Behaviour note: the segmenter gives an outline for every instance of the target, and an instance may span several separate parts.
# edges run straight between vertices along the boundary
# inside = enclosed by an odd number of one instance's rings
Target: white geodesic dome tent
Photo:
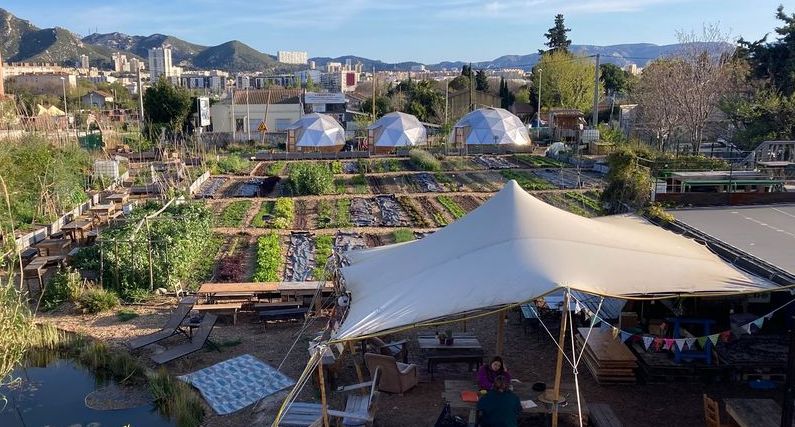
[[[449,139],[452,144],[463,142],[468,145],[501,145],[505,144],[526,145],[532,144],[527,128],[518,117],[504,109],[488,107],[475,110],[462,117],[455,125]]]
[[[427,130],[415,116],[400,112],[393,112],[385,115],[378,120],[372,125],[367,128],[371,136],[371,143],[377,147],[397,147],[427,145]]]
[[[315,113],[311,113],[300,118],[287,128],[288,132],[293,132],[294,136],[295,146],[306,148],[317,148],[339,146],[343,146],[346,140],[344,128],[332,117],[324,114]]]

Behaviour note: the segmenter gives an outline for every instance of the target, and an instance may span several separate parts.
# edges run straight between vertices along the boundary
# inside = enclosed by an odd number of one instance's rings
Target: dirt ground
[[[588,403],[608,403],[625,426],[667,427],[704,425],[702,392],[714,397],[774,398],[780,402],[781,391],[756,391],[741,383],[689,384],[676,383],[668,384],[604,386],[597,384],[583,366],[579,376],[583,399]],[[210,339],[221,349],[206,349],[165,365],[166,370],[175,375],[185,374],[242,354],[251,354],[296,379],[301,373],[308,358],[308,343],[325,325],[325,319],[312,320],[300,337],[301,323],[260,324],[254,316],[242,315],[234,326],[229,319],[222,319],[213,331]],[[124,351],[123,343],[133,337],[153,332],[162,326],[174,305],[174,298],[163,297],[160,301],[143,306],[131,306],[140,316],[127,322],[120,322],[114,312],[95,315],[75,315],[68,308],[40,316],[40,321],[51,322],[63,329],[78,332],[92,336]],[[421,381],[419,386],[402,396],[381,394],[376,421],[377,426],[432,426],[443,405],[441,394],[445,379],[469,379],[474,375],[462,365],[442,365],[432,380],[425,374],[424,366],[420,363]],[[518,313],[510,313],[505,331],[505,361],[513,377],[523,382],[544,382],[552,384],[556,353],[551,339],[543,330],[523,332]],[[286,390],[264,400],[256,412],[251,406],[229,416],[216,416],[208,406],[205,426],[269,425]],[[496,345],[496,317],[486,317],[468,322],[465,330],[475,333],[482,343],[488,359]],[[333,386],[353,384],[357,382],[352,360],[349,355]],[[409,361],[418,361],[418,352],[414,339],[417,331],[388,338],[409,340]],[[300,394],[298,401],[319,401],[319,392],[314,384],[308,384]],[[546,426],[546,419],[523,419],[524,426]],[[142,362],[155,368],[147,356],[149,349],[136,353]],[[573,382],[572,370],[564,365],[564,382]],[[331,401],[333,407],[341,408],[343,396],[333,395]],[[577,426],[574,419],[562,418],[561,426]],[[162,344],[167,347],[181,339],[176,337]],[[455,324],[453,330],[464,331],[464,324]],[[289,356],[284,358],[294,341],[295,345]],[[360,363],[362,356],[355,356]]]

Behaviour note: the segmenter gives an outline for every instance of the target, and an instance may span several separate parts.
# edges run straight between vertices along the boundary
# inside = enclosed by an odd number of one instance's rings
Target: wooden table
[[[106,199],[106,200],[113,203],[117,203],[121,205],[122,205],[127,202],[129,198],[129,194],[125,193],[115,193],[111,195],[109,195]]]
[[[482,346],[478,339],[474,335],[463,333],[453,333],[454,342],[451,345],[441,344],[435,335],[418,335],[417,340],[421,351],[425,353],[427,360],[426,370],[431,376],[431,380],[433,380],[434,369],[437,364],[444,363],[467,363],[470,370],[472,370],[473,366],[477,369],[482,364],[483,354]]]
[[[39,242],[34,245],[38,250],[41,256],[48,256],[52,254],[59,255],[64,255],[65,251],[67,254],[71,244],[70,240],[63,239],[46,239]]]
[[[93,217],[100,221],[104,219],[109,219],[115,210],[115,204],[111,203],[109,204],[97,204],[89,208],[89,211],[92,213]]]
[[[79,243],[85,240],[85,233],[90,230],[93,226],[93,222],[85,219],[78,219],[67,224],[61,227],[61,230],[65,232],[72,240]],[[79,233],[79,239],[77,236]]]
[[[441,396],[454,409],[464,409],[469,411],[470,420],[474,419],[477,406],[477,402],[466,402],[461,399],[461,392],[466,390],[477,392],[478,388],[474,382],[462,380],[445,380],[445,389]],[[541,393],[532,390],[532,383],[517,383],[512,383],[513,391],[522,401],[531,400],[538,406],[531,408],[523,408],[522,414],[552,414],[555,405],[543,403],[538,399]],[[572,414],[576,415],[578,412],[578,406],[576,400],[576,394],[573,385],[569,384],[561,384],[560,394],[568,399],[565,404],[558,406],[558,412],[561,414]],[[582,410],[584,425],[588,425],[589,412],[588,407],[581,393],[580,398],[580,403]]]
[[[726,411],[733,420],[741,427],[779,427],[781,422],[782,409],[773,399],[757,399],[729,398],[724,400]]]
[[[482,347],[478,339],[474,335],[463,333],[453,333],[454,342],[450,345],[440,344],[438,338],[434,335],[418,335],[417,338],[420,350],[431,350],[452,351],[465,349],[468,350],[482,350]]]

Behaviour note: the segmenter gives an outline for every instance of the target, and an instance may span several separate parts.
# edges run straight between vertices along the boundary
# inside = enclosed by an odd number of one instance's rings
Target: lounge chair
[[[182,333],[180,327],[184,320],[192,309],[196,301],[196,297],[187,297],[182,299],[175,310],[171,314],[165,325],[157,332],[136,338],[128,342],[128,346],[132,350],[138,349],[157,342],[170,337],[178,333]]]
[[[197,329],[193,334],[189,342],[170,348],[163,352],[158,354],[152,355],[151,358],[156,364],[162,364],[178,358],[180,358],[199,350],[203,347],[209,336],[217,320],[217,316],[209,313],[204,315]]]
[[[389,393],[401,394],[409,390],[418,384],[418,373],[416,365],[397,362],[394,357],[380,354],[368,353],[365,356],[365,362],[370,373],[380,369],[382,377],[379,384],[379,390]]]
[[[403,340],[386,343],[378,337],[372,337],[363,342],[364,353],[370,352],[395,357],[393,358],[400,359],[403,363],[407,363],[408,353],[406,345],[408,340]]]
[[[380,377],[380,370],[376,369],[373,375],[374,380],[337,389],[336,392],[345,392],[370,387],[369,394],[352,393],[347,396],[345,411],[327,409],[328,417],[341,418],[343,426],[350,427],[371,426],[374,420]],[[322,405],[313,403],[292,402],[278,425],[288,427],[313,427],[322,425]]]

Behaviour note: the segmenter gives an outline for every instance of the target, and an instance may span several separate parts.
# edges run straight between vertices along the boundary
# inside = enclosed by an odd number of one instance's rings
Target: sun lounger
[[[196,300],[195,297],[187,297],[182,299],[177,307],[171,314],[167,322],[160,331],[136,338],[128,342],[128,346],[133,350],[138,349],[157,342],[170,337],[181,332],[180,326],[191,310]]]
[[[373,375],[373,380],[355,385],[339,388],[337,392],[346,392],[369,388],[369,393],[365,394],[353,393],[347,395],[345,411],[327,409],[329,417],[339,418],[343,426],[350,427],[373,426],[376,409],[376,401],[379,395],[378,391],[380,370],[376,369]],[[279,424],[280,426],[301,427],[312,427],[322,425],[322,404],[298,402],[291,403]]]
[[[217,320],[217,316],[212,314],[207,313],[204,316],[197,330],[193,335],[190,341],[186,343],[169,349],[161,353],[153,355],[151,358],[156,364],[162,364],[178,358],[180,358],[199,350],[203,347],[209,336]]]

